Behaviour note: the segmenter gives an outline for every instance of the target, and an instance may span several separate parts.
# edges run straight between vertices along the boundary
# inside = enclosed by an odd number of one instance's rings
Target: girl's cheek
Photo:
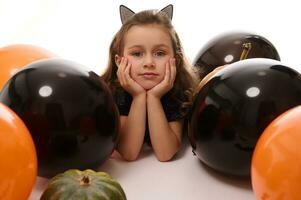
[[[171,57],[166,57],[164,60],[164,64],[166,65],[170,60]]]
[[[136,66],[135,67],[142,65],[143,62],[141,61],[132,59],[130,62],[131,62],[132,66]]]
[[[165,59],[161,61],[160,61],[159,65],[161,66],[165,66],[163,67],[166,68],[167,64],[169,61],[169,59]]]

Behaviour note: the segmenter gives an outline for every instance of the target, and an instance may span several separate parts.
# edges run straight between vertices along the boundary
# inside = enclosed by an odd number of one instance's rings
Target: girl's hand
[[[132,95],[132,97],[134,97],[142,93],[145,93],[145,89],[141,86],[135,81],[131,78],[130,74],[131,64],[126,57],[122,57],[120,63],[119,63],[117,72],[117,76],[122,88]]]
[[[172,89],[175,80],[176,74],[176,67],[175,58],[170,58],[168,62],[166,64],[166,69],[164,79],[157,85],[151,89],[147,91],[147,94],[153,96],[157,98],[160,98],[170,90]]]

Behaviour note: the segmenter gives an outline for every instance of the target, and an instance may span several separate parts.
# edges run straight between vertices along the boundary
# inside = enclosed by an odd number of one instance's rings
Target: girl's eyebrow
[[[129,47],[127,48],[129,49],[140,48],[144,48],[143,47],[142,45],[133,45]]]
[[[154,45],[154,49],[162,47],[167,48],[169,47],[169,46],[165,44],[156,44],[158,45]],[[129,47],[128,48],[128,49],[141,48],[145,48],[141,45],[133,45]]]
[[[168,48],[169,46],[165,44],[160,44],[153,46],[156,48],[163,47]]]

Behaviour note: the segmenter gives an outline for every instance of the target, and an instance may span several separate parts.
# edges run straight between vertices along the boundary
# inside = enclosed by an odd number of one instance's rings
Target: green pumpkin
[[[87,170],[83,171],[72,169],[57,175],[51,179],[46,189],[43,193],[40,200],[126,200],[126,196],[122,188],[119,183],[110,177],[107,173],[103,172],[96,172],[92,170]]]

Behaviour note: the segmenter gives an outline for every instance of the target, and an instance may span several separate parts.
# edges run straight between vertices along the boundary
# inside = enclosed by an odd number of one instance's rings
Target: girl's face
[[[165,73],[166,65],[170,58],[173,58],[174,56],[171,39],[167,31],[159,25],[153,24],[151,25],[146,25],[134,26],[130,28],[124,38],[124,43],[123,56],[126,57],[131,64],[131,68],[130,73],[131,77],[146,90],[148,90],[152,88],[161,82],[164,78]]]

